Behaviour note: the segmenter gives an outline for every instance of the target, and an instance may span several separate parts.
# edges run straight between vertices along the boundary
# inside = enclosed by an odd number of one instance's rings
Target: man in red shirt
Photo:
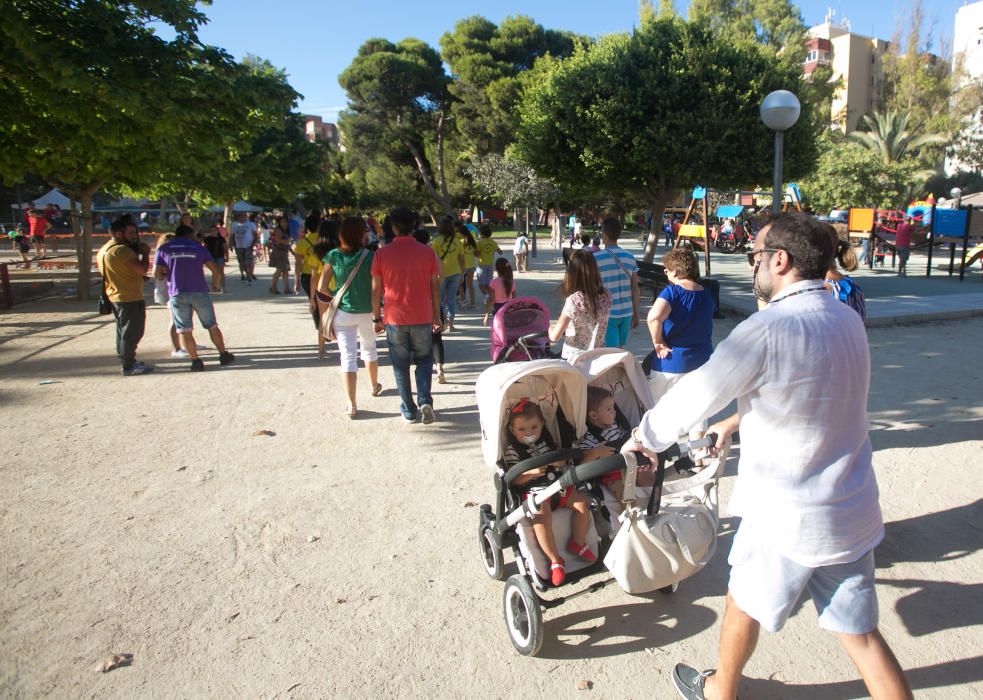
[[[396,383],[401,399],[401,412],[405,421],[414,423],[422,416],[423,423],[428,424],[434,421],[431,387],[433,360],[431,335],[441,329],[439,284],[440,266],[434,250],[417,242],[411,235],[415,222],[414,212],[402,207],[391,211],[390,220],[395,235],[392,242],[376,252],[372,260],[372,312],[376,333],[385,328]],[[410,377],[410,362],[415,363],[417,399],[414,403]],[[384,299],[385,325],[382,319],[380,302]]]
[[[45,258],[46,250],[45,235],[49,228],[51,228],[51,224],[41,211],[33,209],[28,212],[28,221],[31,235],[35,250],[36,258],[41,259]]]
[[[906,267],[910,252],[910,249],[914,228],[910,222],[910,217],[906,217],[903,223],[899,225],[896,232],[895,245],[898,258],[898,277],[907,277],[907,272]]]

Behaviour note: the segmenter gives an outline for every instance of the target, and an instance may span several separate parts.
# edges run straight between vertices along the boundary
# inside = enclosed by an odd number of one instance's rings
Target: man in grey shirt
[[[251,286],[252,281],[256,279],[254,272],[255,261],[254,248],[256,241],[256,227],[254,223],[248,220],[245,212],[240,212],[235,215],[235,222],[232,227],[232,237],[242,280]]]

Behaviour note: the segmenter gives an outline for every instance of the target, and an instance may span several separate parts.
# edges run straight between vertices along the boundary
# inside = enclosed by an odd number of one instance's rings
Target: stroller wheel
[[[674,593],[678,590],[679,586],[679,581],[672,584],[658,589],[659,592],[665,594],[670,594]]]
[[[515,649],[524,656],[534,656],[539,653],[543,640],[543,628],[542,615],[539,601],[528,580],[518,573],[507,579],[503,597],[505,618],[510,639]]]
[[[500,547],[495,541],[494,535],[490,527],[484,526],[479,530],[479,548],[482,561],[487,574],[492,579],[501,581],[505,579],[503,553]]]

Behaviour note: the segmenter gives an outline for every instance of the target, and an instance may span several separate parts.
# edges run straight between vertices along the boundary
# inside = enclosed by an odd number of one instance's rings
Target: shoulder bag
[[[604,559],[604,563],[624,590],[632,594],[642,594],[672,585],[696,573],[710,561],[715,553],[717,540],[717,516],[704,501],[688,492],[667,498],[665,505],[661,503],[665,473],[665,464],[660,462],[648,506],[645,510],[630,504],[620,517],[621,525]],[[627,504],[634,497],[636,466],[634,458],[629,460],[624,482],[624,497]],[[689,488],[708,482],[717,475],[708,468],[685,482]]]
[[[333,329],[333,320],[343,298],[347,290],[353,281],[369,252],[367,249],[364,249],[354,267],[342,286],[336,290],[334,297],[322,318],[320,330],[323,337],[329,341],[333,341],[337,339]]]

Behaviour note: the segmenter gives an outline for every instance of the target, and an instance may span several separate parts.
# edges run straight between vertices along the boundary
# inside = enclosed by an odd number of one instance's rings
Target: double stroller
[[[571,599],[601,589],[616,579],[601,580],[571,593],[554,595],[554,589],[575,587],[583,579],[600,571],[603,558],[617,529],[620,505],[600,482],[600,477],[616,469],[634,469],[649,462],[642,454],[616,454],[570,467],[554,475],[555,481],[527,498],[515,482],[525,473],[562,460],[575,463],[582,461],[584,452],[573,447],[587,433],[587,386],[603,386],[614,394],[618,425],[627,430],[638,425],[643,414],[655,403],[634,355],[617,349],[597,349],[579,356],[574,365],[555,358],[496,364],[481,373],[476,388],[481,428],[482,455],[486,464],[495,469],[495,503],[480,505],[478,540],[482,563],[489,577],[505,582],[503,603],[506,626],[512,644],[520,654],[534,656],[540,651],[544,637],[542,610],[556,607]],[[593,562],[568,557],[565,580],[558,587],[551,584],[549,559],[543,554],[532,528],[532,519],[541,505],[571,486],[586,496],[592,513],[584,543],[595,557]],[[537,404],[556,450],[507,466],[504,457],[508,439],[509,411],[523,398]],[[691,493],[712,507],[716,519],[716,483],[726,457],[726,450],[708,462]],[[572,530],[572,512],[565,508],[552,511],[552,529],[556,542],[567,542]],[[686,494],[692,475],[683,469],[666,471],[664,493]],[[660,455],[660,461],[693,464],[681,457],[709,444],[709,440],[699,444],[680,443]],[[504,551],[511,550],[516,571],[508,576]],[[638,488],[639,501],[645,501],[646,492]]]

